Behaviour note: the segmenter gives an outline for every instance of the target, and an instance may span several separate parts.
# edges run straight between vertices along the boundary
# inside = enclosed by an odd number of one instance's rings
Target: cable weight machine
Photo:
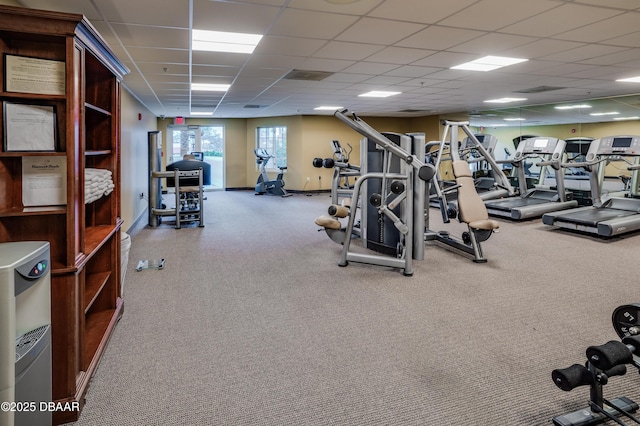
[[[367,138],[370,144],[381,152],[380,171],[363,171],[353,188],[351,209],[344,233],[343,247],[339,262],[339,266],[347,266],[350,261],[402,269],[405,276],[413,275],[412,259],[424,259],[424,241],[423,237],[426,184],[435,174],[434,167],[415,156],[406,143],[398,144],[374,129],[352,112],[348,118],[348,110],[340,110],[333,113],[336,117],[354,130]],[[369,212],[372,207],[375,214],[381,221],[389,221],[399,234],[395,257],[373,254],[353,252],[351,246],[359,198],[362,204],[369,203],[366,208]],[[380,192],[373,193],[367,198],[361,196],[363,186],[375,182]],[[398,161],[398,170],[391,172],[391,165],[394,159]],[[363,234],[363,241],[367,237]]]

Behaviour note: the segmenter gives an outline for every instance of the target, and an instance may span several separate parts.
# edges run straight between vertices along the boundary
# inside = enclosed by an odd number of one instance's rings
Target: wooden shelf
[[[0,5],[0,70],[5,69],[6,54],[65,62],[65,95],[34,94],[0,91],[0,103],[6,102],[53,106],[55,110],[56,138],[55,152],[27,151],[5,151],[6,141],[0,144],[0,242],[36,240],[49,241],[51,250],[52,402],[77,402],[82,408],[90,380],[123,309],[121,296],[120,185],[120,103],[121,81],[128,70],[116,57],[92,25],[82,15]],[[66,158],[66,205],[23,208],[22,158],[39,156],[60,156]],[[85,168],[109,169],[114,186],[111,193],[89,204],[84,204]],[[78,420],[79,411],[53,413],[53,425]],[[5,137],[5,123],[0,115],[0,136]]]
[[[53,215],[62,215],[66,213],[66,206],[41,206],[39,207],[35,207],[13,208],[4,210],[0,210],[0,217],[24,216]]]
[[[111,272],[102,272],[96,273],[87,274],[85,278],[84,309],[85,315],[91,307],[93,303],[100,294],[101,291],[106,284],[111,275]]]
[[[109,117],[112,115],[110,111],[103,109],[99,107],[86,102],[85,103],[85,108]]]

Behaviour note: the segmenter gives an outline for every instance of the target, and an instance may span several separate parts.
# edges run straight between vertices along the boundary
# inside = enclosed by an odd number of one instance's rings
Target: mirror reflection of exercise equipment
[[[640,408],[637,403],[625,396],[619,397],[609,400],[604,396],[604,386],[616,376],[621,376],[627,374],[627,365],[640,371],[640,304],[631,304],[621,306],[615,309],[612,316],[613,327],[622,341],[612,340],[600,346],[589,346],[586,350],[587,360],[585,364],[574,364],[569,367],[553,370],[552,379],[557,386],[564,391],[570,391],[581,386],[590,386],[590,397],[587,407],[552,418],[553,424],[557,426],[591,426],[610,421],[624,426],[628,425],[622,419],[633,421],[636,424],[640,424],[640,420],[635,412]]]
[[[256,157],[256,161],[259,166],[260,176],[259,174],[255,188],[255,194],[258,195],[268,194],[283,197],[287,197],[291,195],[284,188],[285,184],[283,178],[284,171],[288,168],[285,166],[278,166],[279,172],[277,175],[276,179],[270,179],[267,172],[267,165],[270,159],[275,157],[270,154],[264,149],[260,148],[257,148],[253,150]]]

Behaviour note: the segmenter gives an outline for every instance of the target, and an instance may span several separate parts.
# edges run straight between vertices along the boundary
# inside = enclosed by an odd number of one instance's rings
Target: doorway
[[[185,154],[190,154],[194,152],[203,154],[203,160],[211,165],[211,185],[206,185],[204,190],[208,191],[225,189],[224,172],[224,149],[225,143],[224,130],[224,126],[220,125],[203,126],[197,125],[180,126],[178,125],[169,125],[167,131],[166,147],[167,157],[167,164],[181,160]]]

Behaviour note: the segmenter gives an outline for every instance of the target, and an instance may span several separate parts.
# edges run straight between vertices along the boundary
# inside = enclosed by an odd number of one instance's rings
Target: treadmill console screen
[[[548,139],[536,139],[534,142],[534,148],[542,148],[546,147],[548,143]]]
[[[479,142],[482,143],[484,142],[485,135],[474,135]]]
[[[631,146],[632,138],[628,137],[624,137],[620,138],[614,138],[612,144],[612,148],[627,148]]]

